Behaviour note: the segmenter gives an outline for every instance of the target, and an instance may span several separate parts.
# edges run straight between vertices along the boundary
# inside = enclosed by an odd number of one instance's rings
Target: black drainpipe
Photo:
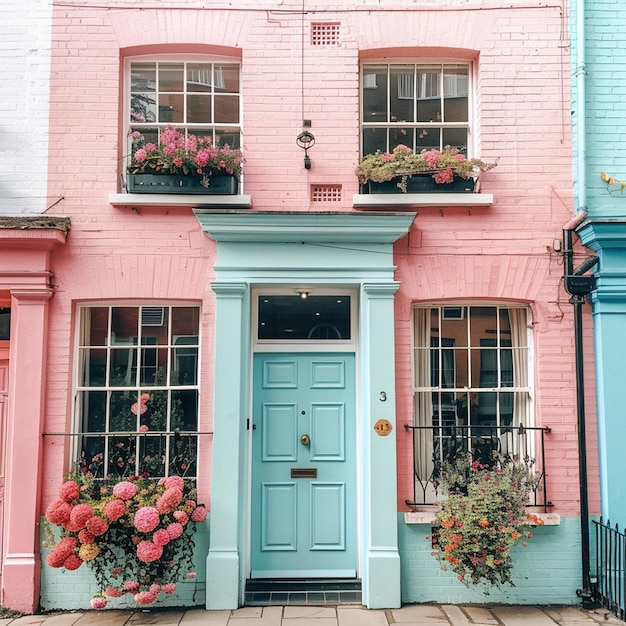
[[[586,298],[596,287],[596,277],[583,275],[597,264],[599,257],[591,255],[574,269],[573,260],[572,231],[586,218],[586,212],[581,211],[563,227],[564,281],[566,290],[571,296],[569,301],[574,308],[575,353],[579,468],[580,506],[582,577],[582,588],[576,591],[581,600],[584,608],[592,608],[594,605],[590,571],[590,553],[588,487],[586,443],[583,353],[583,338],[582,307]]]

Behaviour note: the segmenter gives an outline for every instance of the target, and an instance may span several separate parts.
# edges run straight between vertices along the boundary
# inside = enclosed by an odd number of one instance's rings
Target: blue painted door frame
[[[359,293],[358,335],[355,365],[356,389],[356,470],[359,489],[356,511],[358,531],[357,554],[359,575],[363,586],[363,603],[370,608],[400,607],[400,564],[398,548],[395,430],[389,436],[380,436],[373,428],[379,419],[388,420],[395,429],[394,297],[399,285],[394,279],[393,243],[407,232],[416,214],[409,213],[344,212],[327,214],[275,212],[215,211],[196,209],[195,213],[205,233],[218,244],[215,278],[211,285],[215,295],[215,357],[210,532],[210,546],[206,564],[206,608],[211,609],[233,609],[243,604],[245,582],[251,571],[251,483],[252,431],[248,429],[252,412],[252,357],[250,292],[253,285],[296,288],[300,285],[351,288]]]

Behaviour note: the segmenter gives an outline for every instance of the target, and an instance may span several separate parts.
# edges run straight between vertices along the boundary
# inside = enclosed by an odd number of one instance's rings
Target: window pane
[[[219,96],[215,95],[215,123],[230,123],[235,124],[239,123],[239,96]]]
[[[372,154],[379,150],[382,152],[387,152],[387,130],[378,128],[367,128],[362,131],[363,154]]]
[[[418,129],[416,141],[416,148],[415,150],[418,154],[424,150],[440,150],[442,146],[440,138],[441,134],[441,129],[435,128],[430,128],[428,129]]]
[[[446,65],[444,69],[444,114],[443,118],[445,122],[468,122],[468,67],[465,65]]]
[[[414,65],[393,65],[390,71],[390,122],[410,121],[414,121],[415,82]]]
[[[190,123],[211,123],[212,119],[212,104],[211,95],[189,95],[187,98],[187,121]]]
[[[159,92],[183,92],[184,88],[184,64],[164,64],[160,63],[158,72],[159,84]]]
[[[221,93],[239,93],[240,89],[239,66],[234,64],[222,64],[215,66],[215,90]]]
[[[442,109],[440,89],[441,75],[441,65],[433,65],[431,66],[418,66],[416,79],[417,109],[417,122],[442,122]]]
[[[106,382],[106,363],[107,353],[105,349],[81,349],[79,353],[79,385],[84,386],[96,387],[105,386]]]
[[[320,340],[333,341],[345,339],[350,339],[350,297],[345,295],[331,296],[318,296],[310,295],[304,299],[299,296],[260,296],[258,308],[258,339],[289,340]]]
[[[362,105],[363,109],[363,122],[367,123],[374,122],[388,122],[387,87],[387,65],[366,65],[363,69],[363,101]]]
[[[208,63],[198,64],[192,63],[187,65],[187,90],[190,92],[197,92],[210,93],[212,90],[212,76],[213,72],[212,68],[212,64]]]
[[[443,146],[451,146],[457,148],[459,152],[467,156],[467,129],[457,129],[447,128],[442,130],[443,136]]]
[[[108,308],[102,307],[95,307],[90,310],[90,314],[87,322],[88,326],[87,338],[82,343],[83,345],[96,346],[102,346],[107,345],[108,333]]]
[[[160,96],[159,105],[159,122],[164,123],[180,123],[184,122],[184,95],[168,94],[164,94]]]

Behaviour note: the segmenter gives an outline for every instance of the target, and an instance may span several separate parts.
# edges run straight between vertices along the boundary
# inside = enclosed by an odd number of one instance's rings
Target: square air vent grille
[[[311,198],[312,202],[322,202],[326,203],[331,202],[340,202],[342,194],[342,185],[311,185]]]
[[[335,46],[339,44],[340,28],[340,23],[334,23],[327,22],[323,23],[311,23],[311,44],[314,46]]]

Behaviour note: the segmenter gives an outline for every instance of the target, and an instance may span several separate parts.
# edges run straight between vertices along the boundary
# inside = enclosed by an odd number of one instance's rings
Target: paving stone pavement
[[[236,610],[206,611],[200,608],[186,609],[117,610],[64,612],[26,616],[10,619],[0,619],[0,626],[262,626],[394,626],[493,626],[595,626],[599,624],[614,626],[626,624],[604,609],[584,609],[573,606],[545,607],[525,606],[408,605],[399,609],[381,610],[369,610],[357,605],[343,605],[334,607],[290,606],[246,607]]]

